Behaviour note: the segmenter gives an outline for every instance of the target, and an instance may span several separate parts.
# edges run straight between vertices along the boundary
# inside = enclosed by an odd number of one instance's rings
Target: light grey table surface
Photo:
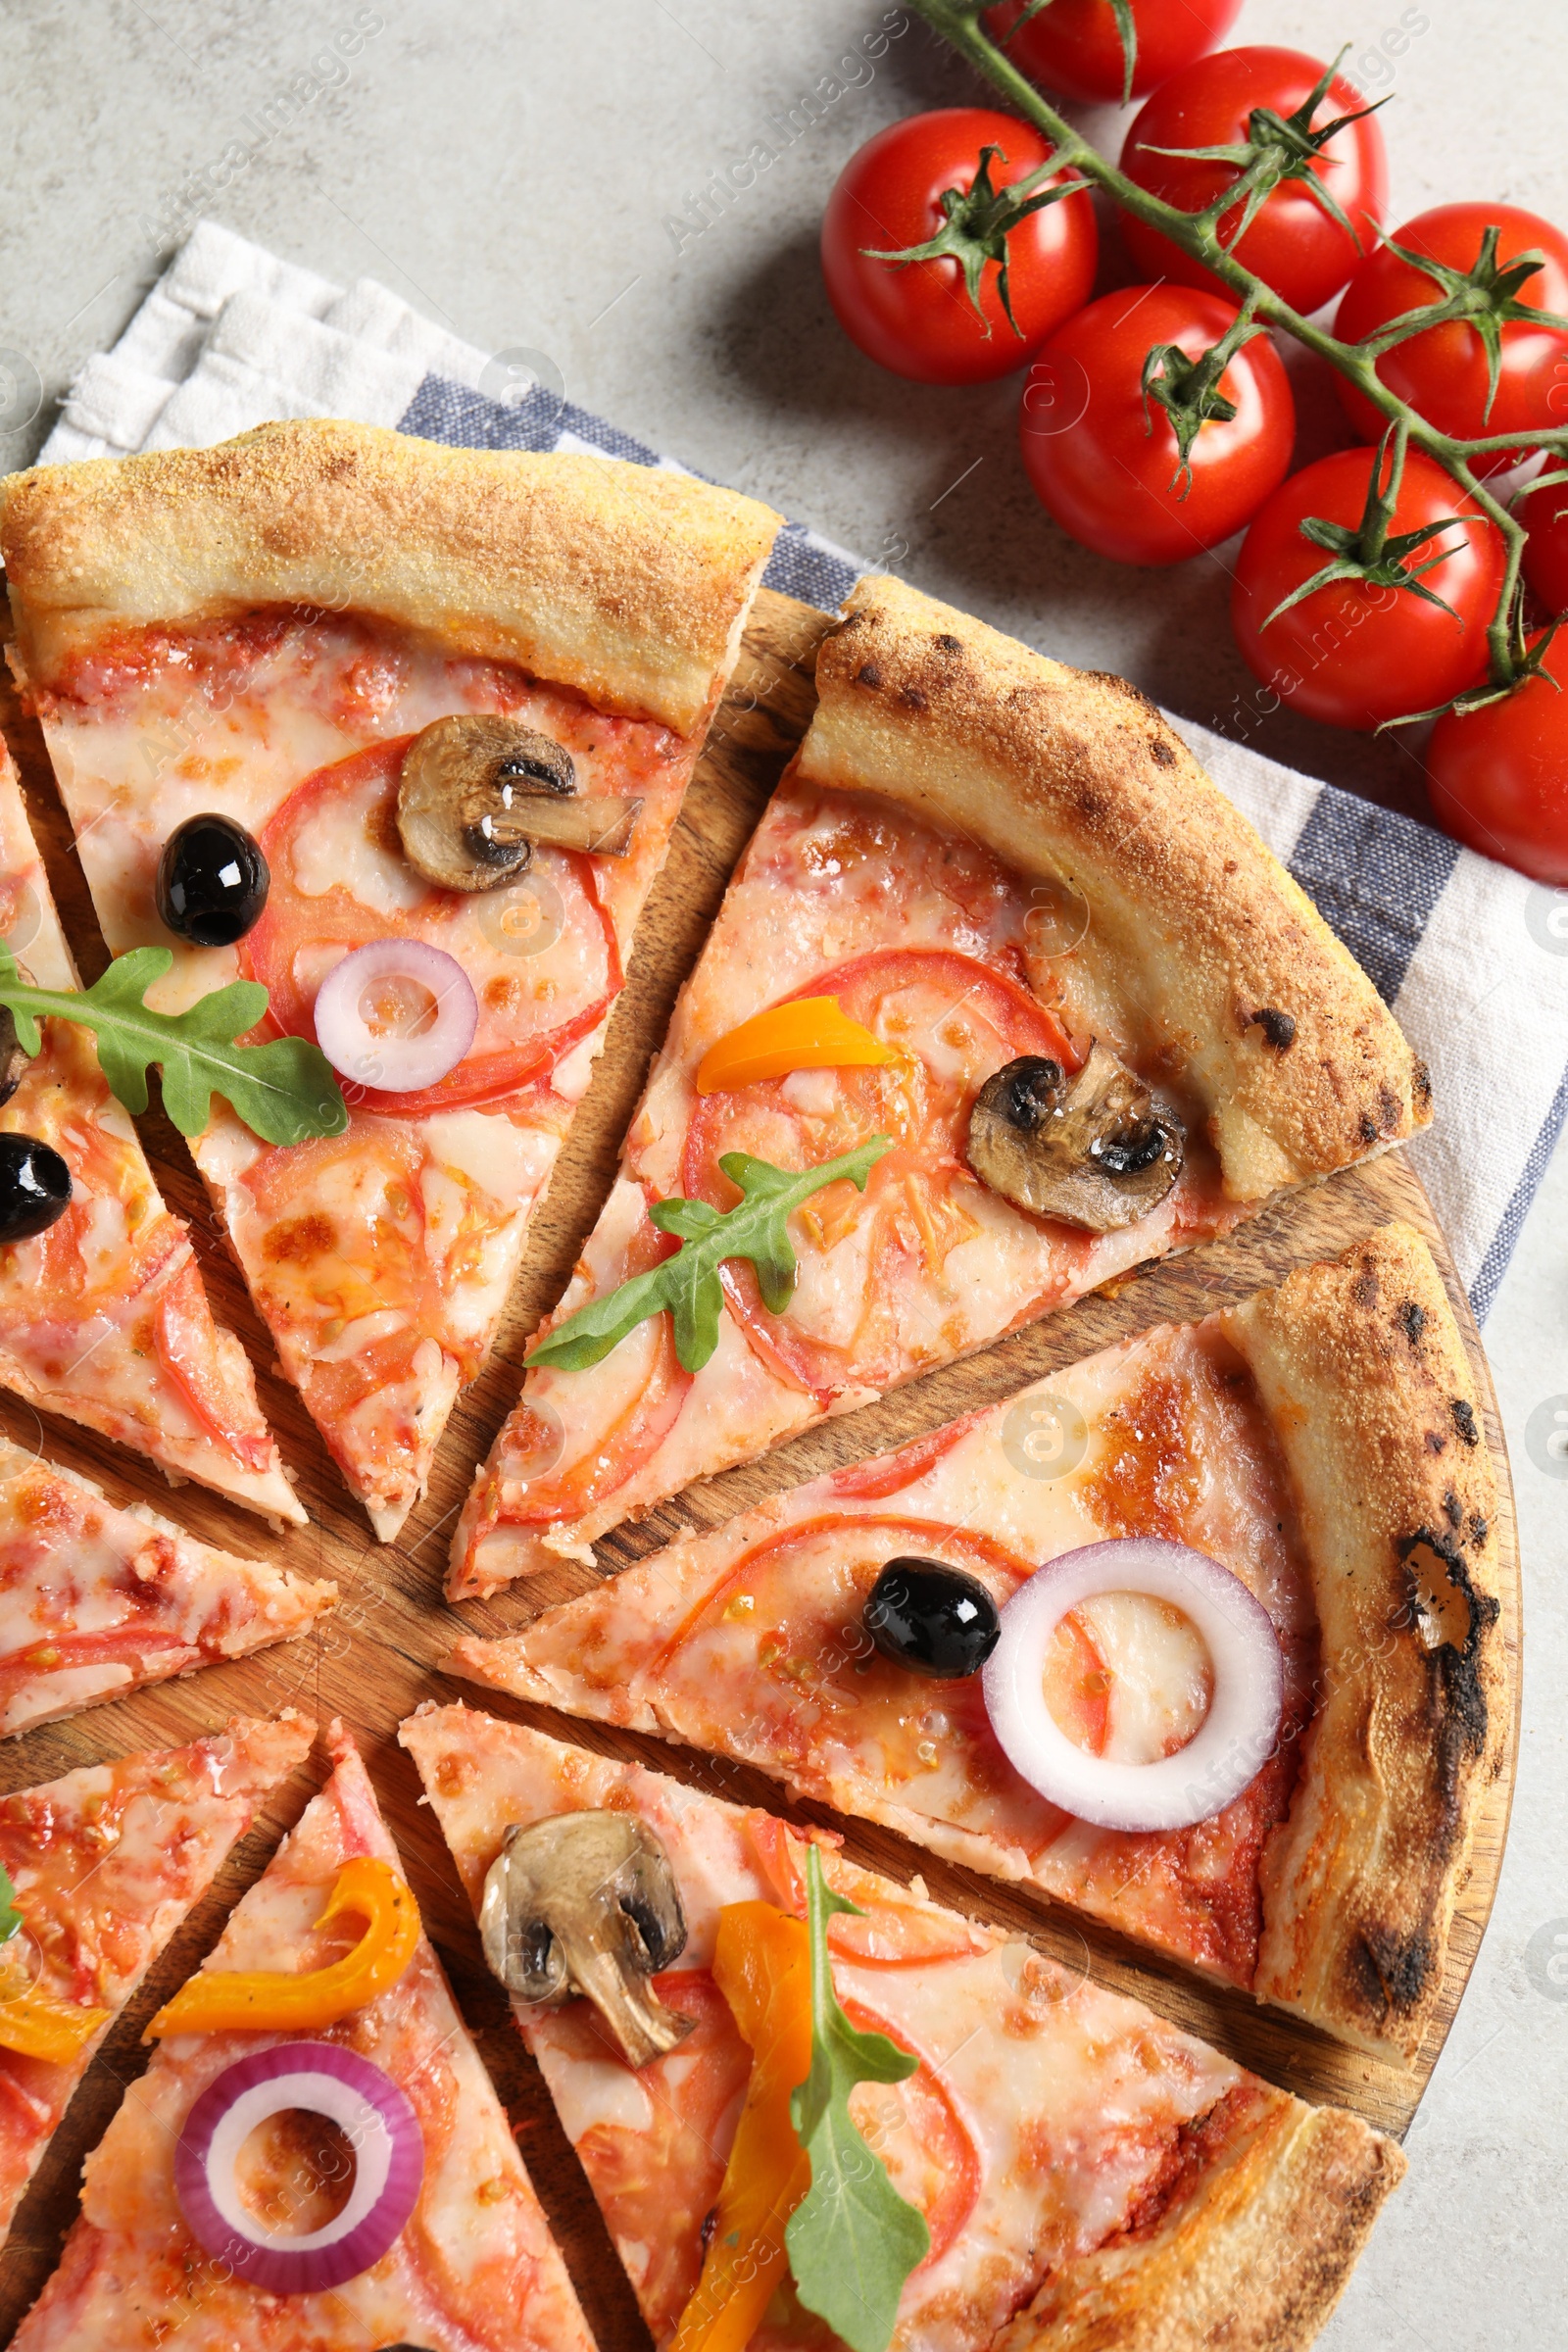
[[[1016,377],[971,391],[923,390],[877,372],[838,333],[821,289],[814,245],[826,189],[852,149],[890,119],[971,96],[969,80],[920,27],[875,0],[609,0],[475,4],[201,0],[4,0],[0,20],[0,343],[30,356],[49,395],[37,420],[0,440],[0,471],[29,461],[75,368],[114,337],[200,211],[340,282],[373,274],[473,344],[549,353],[571,399],[1058,656],[1128,674],[1177,712],[1236,732],[1250,683],[1226,627],[1227,550],[1165,573],[1127,571],[1069,545],[1032,501],[1015,451]],[[1456,2025],[1407,2142],[1411,2167],[1322,2342],[1334,2352],[1499,2352],[1560,2344],[1568,2322],[1568,1482],[1526,1426],[1568,1388],[1568,1151],[1558,1150],[1486,1330],[1514,1456],[1525,1559],[1525,1728],[1509,1851],[1493,1924]],[[1389,106],[1394,223],[1454,196],[1505,198],[1568,222],[1568,17],[1507,0],[1249,1],[1232,40],[1280,41],[1325,56],[1348,40],[1351,71]],[[679,233],[688,199],[817,85],[881,22],[896,29],[871,76],[835,99],[761,179],[701,233]],[[1419,765],[1398,741],[1375,744],[1281,714],[1248,736],[1274,757],[1421,813]],[[1338,443],[1337,407],[1314,363],[1298,376],[1304,456]],[[357,26],[368,35],[352,60],[316,65]],[[1085,117],[1102,143],[1120,141],[1120,117]],[[211,173],[231,147],[245,158],[220,188]]]

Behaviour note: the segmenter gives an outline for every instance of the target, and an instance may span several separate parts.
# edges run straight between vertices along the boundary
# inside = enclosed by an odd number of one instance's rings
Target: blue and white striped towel
[[[1479,1316],[1485,1317],[1568,1113],[1568,891],[1535,885],[1408,819],[1294,772],[1183,720],[1180,732],[1310,895],[1367,970],[1434,1073],[1437,1121],[1411,1148]],[[41,455],[53,461],[217,442],[270,418],[331,415],[384,424],[454,445],[584,451],[661,466],[673,463],[569,402],[528,353],[487,355],[449,336],[372,279],[343,290],[211,222],[200,223],[111,352],[87,362]],[[831,611],[866,566],[802,525],[786,525],[765,574],[768,585]]]

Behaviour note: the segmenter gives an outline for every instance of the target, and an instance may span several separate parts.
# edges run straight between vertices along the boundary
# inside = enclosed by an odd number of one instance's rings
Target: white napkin
[[[1300,775],[1189,722],[1172,722],[1306,890],[1374,979],[1434,1076],[1436,1124],[1410,1147],[1479,1317],[1485,1317],[1568,1112],[1568,892],[1534,884],[1404,817]],[[41,456],[59,461],[217,442],[270,418],[333,415],[392,426],[456,445],[578,450],[655,466],[675,464],[565,400],[542,354],[486,355],[447,334],[371,278],[345,291],[209,221],[201,221],[111,352],[87,361]],[[791,523],[778,539],[767,584],[831,611],[866,565],[820,536]]]

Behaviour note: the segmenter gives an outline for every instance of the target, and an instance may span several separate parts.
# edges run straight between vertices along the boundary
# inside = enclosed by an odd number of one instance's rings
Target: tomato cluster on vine
[[[1241,653],[1268,692],[1313,717],[1361,730],[1444,711],[1425,751],[1434,810],[1457,838],[1548,882],[1568,885],[1568,706],[1549,630],[1568,610],[1568,473],[1542,443],[1568,425],[1568,240],[1550,222],[1507,204],[1445,204],[1387,233],[1388,159],[1376,109],[1333,67],[1282,47],[1215,49],[1241,0],[1052,0],[1043,8],[1003,0],[983,27],[1012,66],[1047,89],[1098,100],[1149,93],[1126,134],[1111,193],[1140,281],[1092,298],[1101,248],[1090,179],[1102,166],[1081,139],[1065,158],[1022,116],[983,107],[941,108],[889,125],[853,156],[831,193],[822,226],[823,274],[834,311],[851,339],[882,367],[925,384],[965,386],[1025,369],[1018,419],[1024,473],[1054,522],[1091,551],[1133,564],[1170,565],[1247,532],[1235,564],[1230,618]],[[1359,443],[1292,474],[1296,403],[1269,326],[1288,309],[1291,332],[1336,297],[1341,403]],[[1202,254],[1250,273],[1246,294],[1134,207],[1140,190],[1197,220]],[[1524,465],[1539,470],[1504,512],[1498,505]],[[1513,515],[1528,530],[1521,587]]]

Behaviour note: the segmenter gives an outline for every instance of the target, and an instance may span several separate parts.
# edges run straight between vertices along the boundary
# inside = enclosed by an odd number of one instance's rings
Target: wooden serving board
[[[853,1855],[905,1881],[919,1873],[937,1898],[1029,1936],[1050,1954],[1150,2003],[1290,2090],[1348,2106],[1394,2133],[1407,2128],[1457,2006],[1492,1905],[1506,1830],[1516,1748],[1520,1616],[1516,1530],[1508,1469],[1489,1370],[1441,1231],[1407,1160],[1397,1152],[1285,1201],[1225,1240],[1128,1277],[987,1351],[687,1494],[601,1545],[606,1565],[621,1566],[656,1549],[682,1524],[707,1528],[785,1486],[898,1444],[1154,1322],[1198,1317],[1343,1249],[1396,1215],[1416,1224],[1433,1246],[1473,1361],[1498,1482],[1502,1628],[1515,1714],[1505,1768],[1484,1804],[1472,1876],[1455,1922],[1443,1999],[1421,2059],[1411,2071],[1347,2050],[1303,2024],[1187,1976],[1092,1923],[909,1847],[891,1833],[794,1803],[759,1772],[530,1707],[441,1673],[455,1631],[506,1632],[595,1579],[577,1567],[457,1611],[440,1594],[451,1526],[474,1469],[517,1393],[521,1353],[540,1315],[554,1303],[612,1179],[618,1146],[681,981],[696,956],[735,861],[811,711],[813,656],[827,621],[813,610],[764,590],[758,598],[737,674],[690,791],[665,868],[651,898],[607,1048],[546,1199],[494,1360],[455,1410],[427,1495],[393,1547],[377,1547],[292,1389],[282,1381],[181,1139],[157,1112],[140,1123],[165,1197],[190,1223],[215,1307],[251,1347],[262,1397],[312,1522],[277,1538],[252,1515],[192,1485],[172,1495],[159,1472],[100,1439],[0,1396],[0,1424],[13,1439],[97,1480],[116,1502],[144,1498],[203,1539],[338,1581],[339,1608],[302,1641],[43,1727],[0,1749],[0,1789],[17,1788],[137,1747],[184,1742],[240,1712],[270,1713],[290,1702],[357,1733],[430,1932],[499,2086],[603,2352],[644,2352],[649,2340],[579,2167],[481,1955],[469,1911],[395,1730],[421,1700],[461,1698],[604,1751],[633,1756],[721,1794],[841,1829]],[[139,2034],[154,2009],[196,1965],[323,1775],[314,1763],[291,1782],[242,1843],[108,2041],[57,2135],[0,2257],[0,2344],[41,2287],[76,2208],[79,2167],[146,2060]],[[84,980],[108,961],[38,733],[3,689],[0,713]]]

